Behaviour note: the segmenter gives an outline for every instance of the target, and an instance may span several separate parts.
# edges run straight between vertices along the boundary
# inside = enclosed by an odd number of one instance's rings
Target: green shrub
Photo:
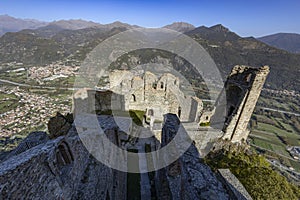
[[[287,199],[291,200],[300,198],[300,191],[299,187],[292,184],[287,181],[286,178],[280,175],[271,168],[270,165],[264,157],[260,155],[254,154],[249,155],[245,153],[234,153],[222,150],[211,153],[205,158],[205,162],[213,168],[214,170],[222,168],[229,168],[234,175],[238,178],[252,197],[254,199]]]
[[[201,125],[199,126],[210,126],[210,122],[203,122],[199,124]]]

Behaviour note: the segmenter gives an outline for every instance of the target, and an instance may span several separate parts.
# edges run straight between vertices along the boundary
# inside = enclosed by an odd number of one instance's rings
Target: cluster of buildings
[[[287,149],[292,157],[295,159],[300,161],[300,146],[291,146],[293,147],[288,147]]]
[[[273,94],[281,95],[292,96],[296,97],[300,97],[300,94],[295,91],[291,90],[277,90],[267,89],[265,88],[262,90]]]
[[[72,76],[76,74],[76,73],[79,69],[79,66],[66,66],[60,63],[56,63],[54,64],[50,64],[46,66],[36,67],[32,67],[28,69],[28,78],[37,80],[37,81],[42,83],[44,81],[52,80],[56,78]]]
[[[1,137],[8,136],[19,133],[28,129],[29,128],[33,128],[41,125],[46,124],[50,117],[54,115],[58,111],[63,113],[70,112],[70,106],[64,104],[58,103],[60,99],[56,98],[54,99],[47,96],[31,93],[26,92],[28,91],[23,90],[18,87],[11,88],[5,87],[0,88],[0,92],[16,95],[19,100],[18,106],[14,109],[6,112],[0,115],[0,121]]]

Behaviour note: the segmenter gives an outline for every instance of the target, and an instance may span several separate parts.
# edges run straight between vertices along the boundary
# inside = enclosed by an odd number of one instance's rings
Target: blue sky
[[[190,23],[196,26],[202,26],[200,25],[211,26],[217,24],[222,24],[242,36],[260,36],[280,32],[287,32],[300,33],[300,0],[289,1],[281,0],[259,0],[245,1],[241,0],[227,1],[200,0],[196,1],[184,0],[180,1],[176,0],[154,0],[150,1],[144,0],[107,0],[103,1],[99,0],[52,0],[48,1],[36,0],[0,0],[0,14],[6,14],[20,18],[32,18],[46,21],[50,21],[62,19],[82,19],[95,21],[101,23],[110,23],[114,21],[120,21],[147,27],[159,27],[177,21],[182,21]]]

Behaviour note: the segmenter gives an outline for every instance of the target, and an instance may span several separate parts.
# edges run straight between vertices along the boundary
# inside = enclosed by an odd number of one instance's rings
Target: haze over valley
[[[247,20],[243,23],[244,32],[240,23],[246,14],[236,9],[242,19],[230,18],[219,5],[212,9],[216,15],[224,15],[224,25],[214,18],[203,19],[207,25],[202,25],[193,17],[182,17],[182,21],[169,22],[163,13],[169,13],[171,19],[177,19],[178,8],[167,9],[165,2],[152,2],[148,10],[139,9],[142,4],[130,2],[125,6],[120,2],[114,6],[119,17],[121,7],[127,17],[103,18],[105,22],[118,19],[111,23],[103,23],[95,14],[93,19],[86,14],[71,15],[71,9],[80,7],[81,3],[75,1],[64,14],[57,6],[57,17],[36,12],[37,19],[20,18],[23,12],[17,17],[4,14],[0,17],[0,199],[137,199],[300,199],[300,32],[285,32],[285,30],[298,30],[289,24],[280,26],[283,31],[270,26],[263,27],[262,22]],[[206,54],[196,56],[204,67],[212,60],[220,73],[209,78],[203,77],[196,64],[175,53],[179,48],[173,51],[151,48],[136,49],[114,59],[114,56],[125,50],[124,46],[108,55],[111,62],[106,69],[97,69],[104,51],[97,57],[94,51],[112,38],[121,41],[124,32],[137,29],[157,31],[169,29],[173,33],[187,38]],[[146,13],[155,8],[161,21],[144,18],[143,22],[132,13],[128,14],[128,5],[139,14],[142,10]],[[145,43],[155,40],[144,32],[143,36],[136,34],[136,42]],[[162,156],[159,151],[171,144],[171,154]],[[191,5],[183,4],[182,13],[198,4],[194,1]],[[106,4],[100,9],[103,15],[109,11]],[[269,15],[268,5],[262,2],[261,6]],[[121,149],[122,153],[110,147],[108,142]],[[99,81],[92,87],[88,87],[95,77]],[[206,10],[199,6],[199,19]],[[198,51],[185,47],[186,52],[192,54]],[[84,72],[94,77],[81,78]],[[190,145],[182,152],[184,144],[188,141]],[[99,140],[101,133],[109,140]],[[179,132],[181,141],[171,142],[176,139]],[[95,120],[101,131],[94,127]],[[89,7],[90,14],[97,11]],[[183,153],[174,160],[173,155]],[[56,7],[49,7],[50,14]],[[130,37],[124,44],[130,45]],[[261,7],[256,15],[261,16]],[[99,159],[106,156],[108,161]],[[26,181],[32,186],[27,188]],[[218,94],[215,99],[211,94]],[[138,155],[130,158],[130,154]]]

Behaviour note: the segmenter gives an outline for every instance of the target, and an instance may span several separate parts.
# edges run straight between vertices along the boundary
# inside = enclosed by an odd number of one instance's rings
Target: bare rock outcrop
[[[69,114],[69,113],[65,116],[58,112],[57,111],[57,115],[51,118],[50,119],[48,123],[48,129],[50,134],[50,138],[56,138],[60,136],[66,135],[72,126],[73,120],[73,114]]]

